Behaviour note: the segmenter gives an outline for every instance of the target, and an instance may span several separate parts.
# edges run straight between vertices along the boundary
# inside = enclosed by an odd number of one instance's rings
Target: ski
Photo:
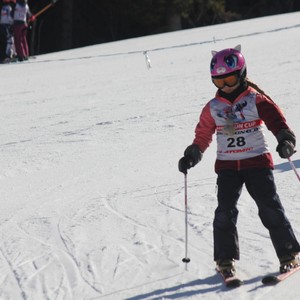
[[[223,273],[216,269],[218,273],[219,273],[223,280],[226,287],[230,288],[234,288],[239,287],[244,284],[243,280],[242,280],[235,275],[231,276],[227,276]]]
[[[283,281],[295,273],[300,270],[300,266],[298,266],[285,273],[281,273],[277,275],[268,275],[263,277],[262,279],[262,283],[265,285],[274,285],[278,284],[278,283]]]

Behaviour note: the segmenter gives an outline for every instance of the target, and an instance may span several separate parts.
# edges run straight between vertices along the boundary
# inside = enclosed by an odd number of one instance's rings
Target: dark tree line
[[[300,10],[300,0],[262,0],[258,1],[248,0],[58,0],[53,6],[39,16],[29,32],[29,36],[32,53],[39,54],[112,41],[170,31],[197,27],[227,22]],[[52,1],[50,0],[28,0],[32,12],[36,13]]]

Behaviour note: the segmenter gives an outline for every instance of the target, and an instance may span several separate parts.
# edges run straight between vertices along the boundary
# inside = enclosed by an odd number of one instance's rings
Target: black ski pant
[[[295,252],[300,252],[300,247],[297,241],[290,223],[286,216],[279,197],[276,191],[276,187],[272,170],[265,168],[257,169],[247,169],[238,171],[232,170],[223,170],[218,175],[217,181],[218,191],[217,195],[218,199],[218,206],[215,211],[215,216],[213,224],[214,234],[214,260],[234,258],[238,260],[240,255],[239,250],[239,245],[237,227],[236,227],[238,215],[237,203],[241,193],[244,183],[249,193],[256,203],[259,216],[263,224],[268,230],[275,250],[278,257]]]
[[[1,25],[0,28],[0,60],[3,61],[1,60],[5,59],[6,55],[6,51],[7,39],[5,27]]]

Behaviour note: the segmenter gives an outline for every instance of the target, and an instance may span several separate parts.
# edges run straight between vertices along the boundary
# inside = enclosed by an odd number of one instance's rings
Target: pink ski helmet
[[[246,64],[245,59],[241,52],[241,46],[239,45],[234,48],[230,48],[222,50],[218,52],[216,51],[212,51],[213,57],[210,64],[210,70],[212,78],[217,77],[223,77],[227,76],[231,74],[238,74],[241,79],[244,79],[246,76]]]

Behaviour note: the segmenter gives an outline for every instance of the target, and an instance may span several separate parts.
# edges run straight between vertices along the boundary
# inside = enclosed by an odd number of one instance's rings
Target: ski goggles
[[[239,77],[238,74],[234,74],[224,77],[212,77],[212,81],[216,87],[221,89],[225,87],[226,86],[231,87],[235,86],[238,82],[239,81]]]

